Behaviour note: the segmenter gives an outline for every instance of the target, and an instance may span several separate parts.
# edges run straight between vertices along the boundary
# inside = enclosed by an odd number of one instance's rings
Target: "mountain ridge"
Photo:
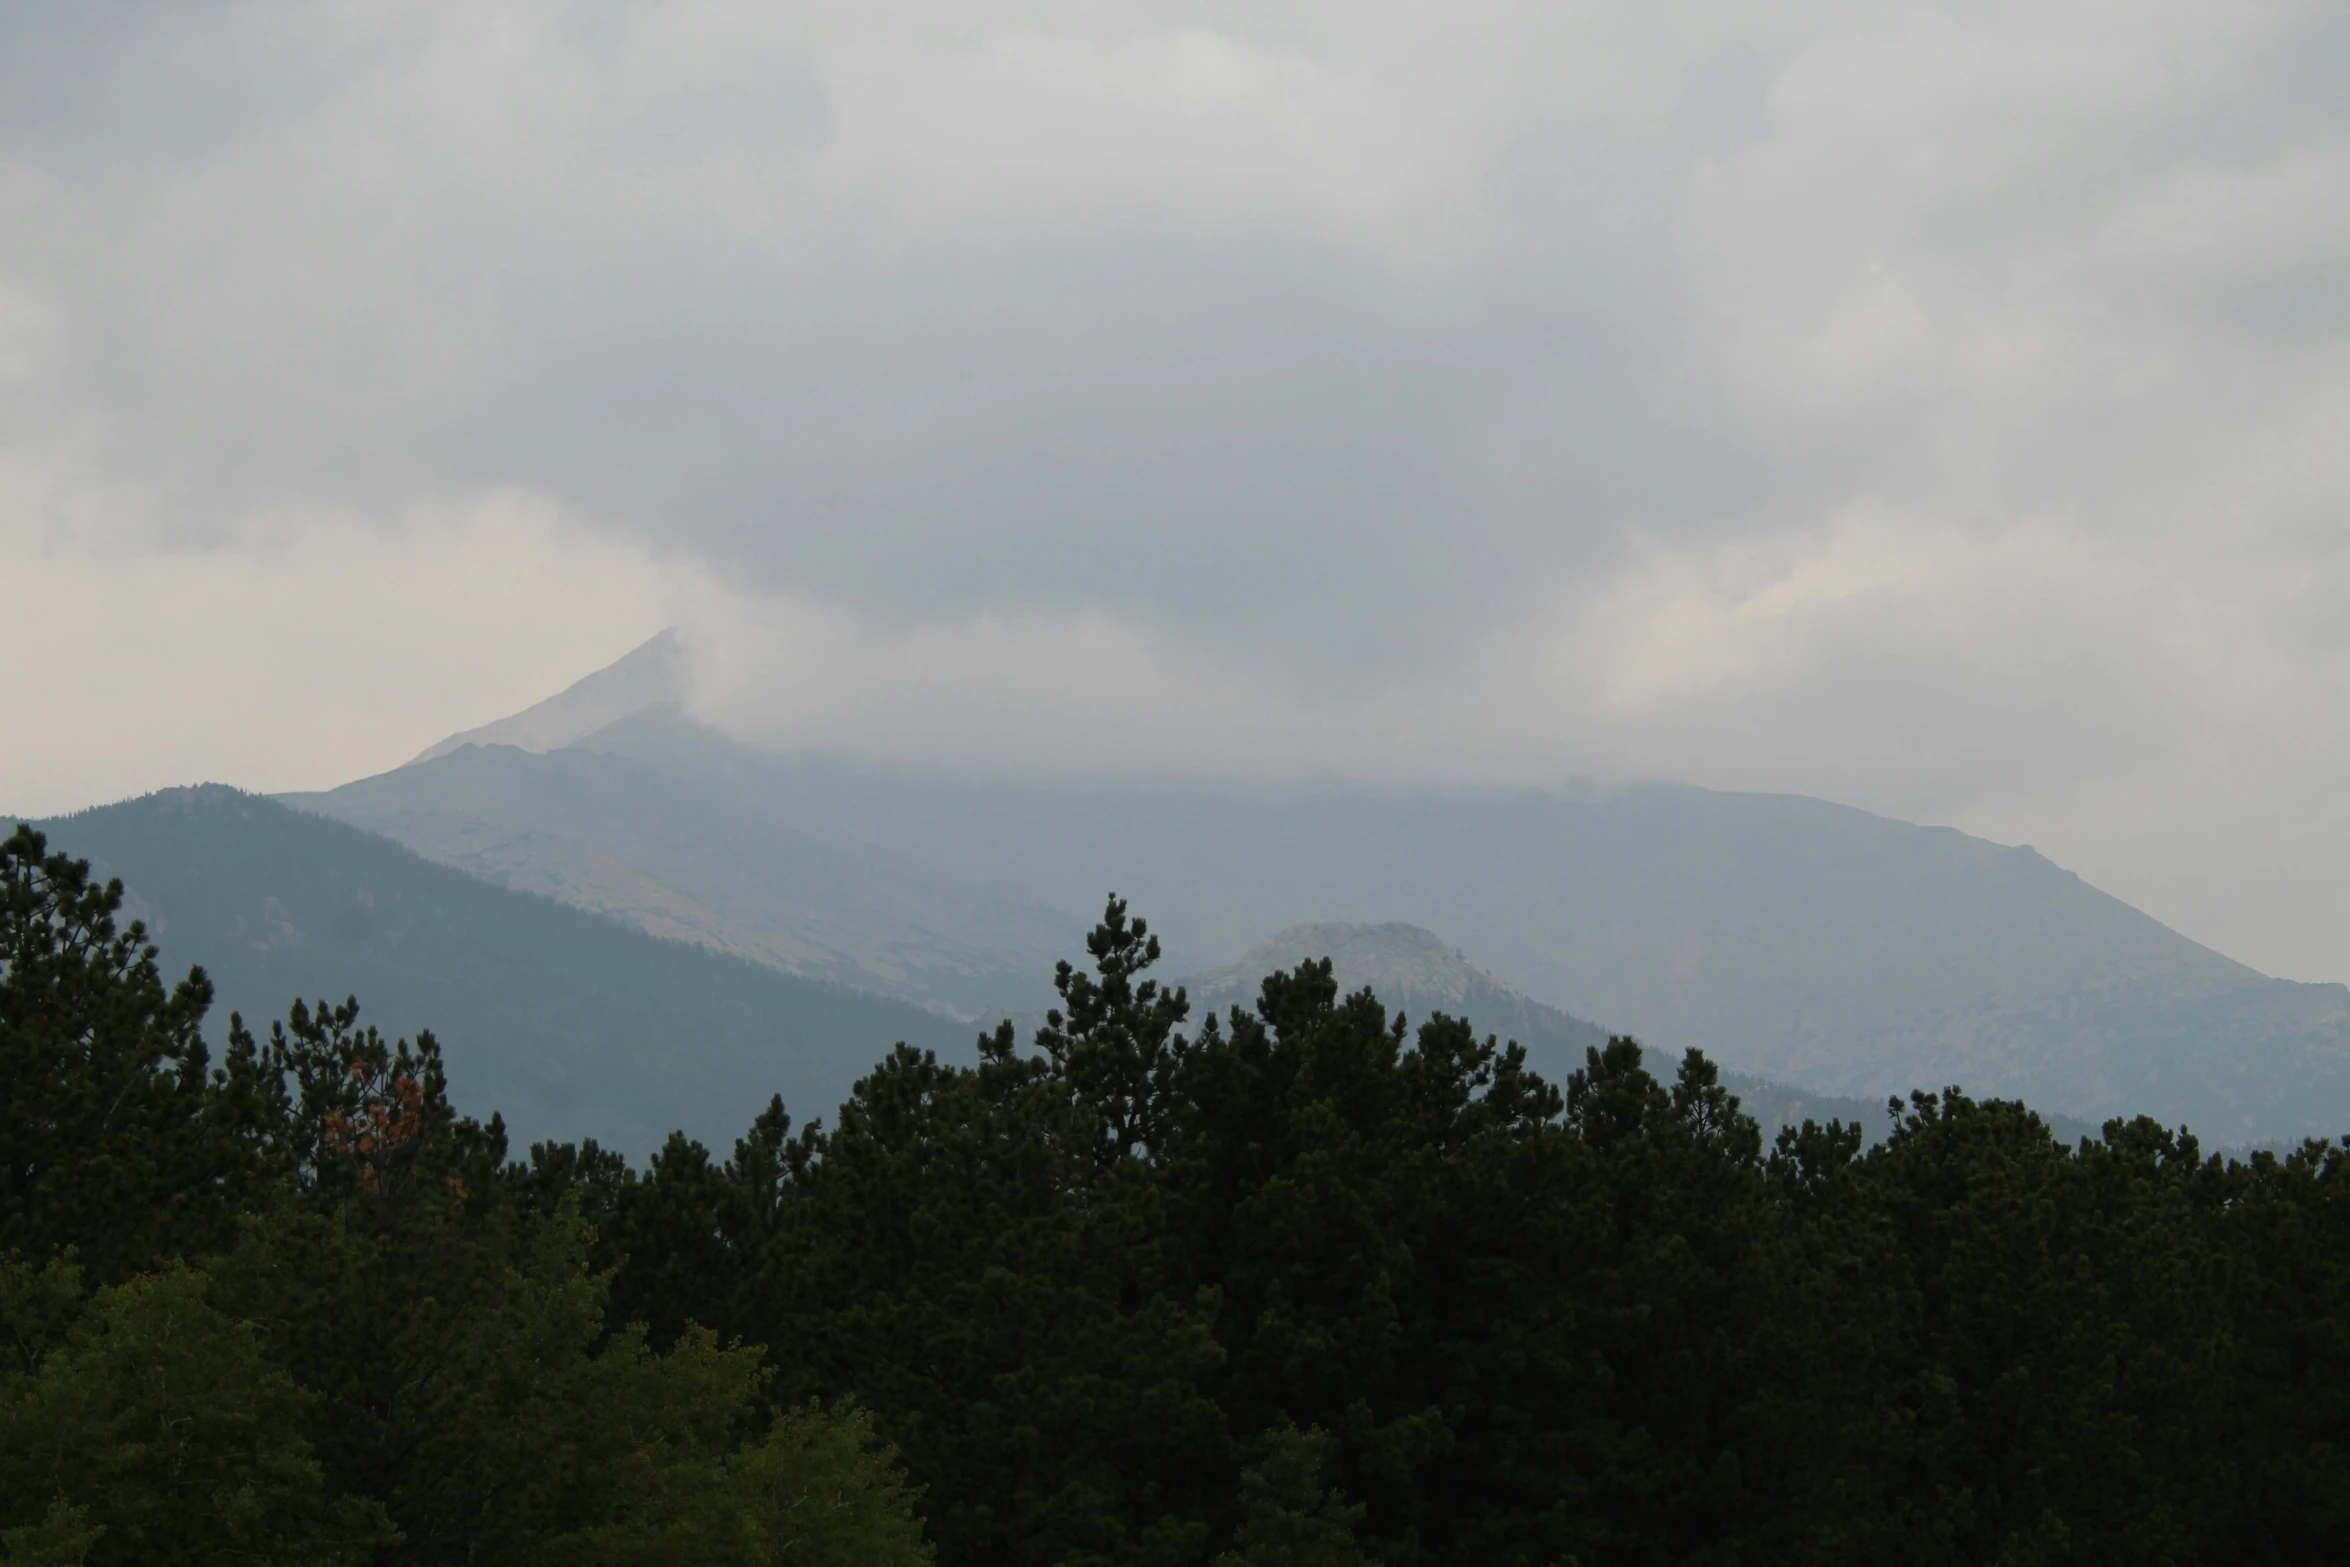
[[[1402,922],[1443,932],[1533,999],[1673,1053],[1694,1046],[1736,1071],[1818,1092],[1866,1099],[1953,1084],[2091,1118],[2145,1111],[2234,1142],[2335,1133],[2350,1125],[2350,988],[2275,980],[2183,936],[2034,852],[1817,800],[1650,783],[1599,791],[1388,791],[1330,786],[1269,789],[941,778],[803,753],[761,753],[656,702],[546,752],[477,745],[296,802],[400,839],[431,857],[822,977],[876,989],[958,1017],[1042,1010],[1035,979],[1113,887],[1164,936],[1175,972],[1216,969],[1269,932],[1307,921]]]

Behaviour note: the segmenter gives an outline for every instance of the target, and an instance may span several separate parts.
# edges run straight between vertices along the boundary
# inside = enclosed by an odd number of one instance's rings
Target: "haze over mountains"
[[[2274,980],[2182,936],[2032,852],[1805,798],[1649,784],[1602,791],[1404,794],[1335,787],[1270,790],[956,779],[753,750],[686,716],[682,658],[659,639],[546,704],[445,746],[394,772],[288,801],[392,837],[447,865],[805,975],[859,986],[969,1019],[1042,1006],[1041,981],[1115,888],[1163,934],[1178,974],[1227,964],[1269,932],[1314,921],[1403,922],[1436,932],[1540,1002],[1671,1051],[1697,1045],[1732,1069],[1864,1100],[1950,1082],[2080,1116],[2146,1112],[2231,1140],[2329,1134],[2350,1125],[2350,989]]]

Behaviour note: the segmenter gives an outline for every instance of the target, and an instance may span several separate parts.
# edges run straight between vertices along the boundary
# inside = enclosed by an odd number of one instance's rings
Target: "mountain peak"
[[[1511,987],[1468,962],[1456,948],[1424,928],[1400,922],[1374,923],[1319,922],[1291,925],[1258,944],[1233,965],[1199,975],[1189,983],[1196,994],[1208,998],[1254,993],[1256,983],[1266,974],[1295,968],[1302,963],[1330,957],[1341,988],[1349,992],[1368,986],[1384,997],[1411,997],[1421,1006],[1436,1004],[1457,1007],[1474,998],[1508,996],[1522,1003],[1525,999]]]
[[[606,667],[588,675],[560,693],[508,717],[445,738],[404,765],[411,766],[430,761],[470,745],[509,745],[538,754],[567,747],[622,719],[650,709],[682,704],[690,687],[690,665],[674,628],[666,629]]]

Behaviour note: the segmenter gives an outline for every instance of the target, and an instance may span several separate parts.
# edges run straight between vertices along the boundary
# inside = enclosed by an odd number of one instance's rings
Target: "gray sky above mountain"
[[[695,655],[701,709],[747,735],[951,768],[1476,782],[1643,774],[1810,793],[2025,842],[2226,952],[2296,978],[2350,973],[2350,183],[2350,11],[2324,3],[2062,0],[1962,7],[1495,4],[483,4],[10,5],[0,57],[0,595],[0,803],[41,811],[209,775],[268,789],[334,784],[541,699],[673,622]]]

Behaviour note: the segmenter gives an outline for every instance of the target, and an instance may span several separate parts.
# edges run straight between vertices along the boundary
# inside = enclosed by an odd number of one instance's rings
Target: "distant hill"
[[[1262,976],[1328,957],[1343,993],[1372,988],[1388,1008],[1419,1020],[1437,1011],[1472,1021],[1479,1031],[1524,1043],[1539,1071],[1558,1080],[1583,1062],[1585,1049],[1605,1046],[1610,1030],[1536,1001],[1479,968],[1431,931],[1400,922],[1373,924],[1316,922],[1294,925],[1255,945],[1236,962],[1188,979],[1195,1018],[1233,1006],[1253,1007]]]
[[[973,1030],[900,1002],[806,980],[690,945],[658,940],[617,923],[432,864],[387,839],[220,786],[177,789],[35,825],[59,848],[124,881],[128,913],[145,920],[169,973],[203,965],[219,990],[210,1033],[217,1043],[234,1008],[261,1032],[295,1000],[360,998],[364,1020],[403,1036],[429,1027],[444,1043],[454,1101],[468,1113],[504,1112],[518,1150],[535,1138],[591,1136],[641,1157],[677,1127],[724,1149],[776,1091],[799,1121],[832,1117],[852,1084],[897,1041],[968,1054]]]
[[[1041,973],[1115,888],[1163,935],[1178,973],[1229,963],[1266,931],[1309,921],[1402,922],[1443,931],[1537,1000],[1674,1053],[1692,1045],[1747,1075],[1862,1100],[1951,1084],[2093,1119],[2144,1112],[2231,1143],[2350,1132],[2350,988],[2276,981],[2182,936],[2032,852],[1802,797],[1724,793],[1660,783],[1599,790],[1404,793],[1330,787],[1254,790],[1126,783],[1054,784],[933,776],[743,747],[661,700],[569,740],[469,746],[299,803],[401,840],[434,860],[810,976],[849,982],[969,1017],[1037,1010]]]
[[[1323,922],[1292,926],[1252,948],[1240,961],[1188,980],[1196,1019],[1232,1006],[1252,1007],[1261,976],[1327,957],[1343,993],[1370,987],[1391,1010],[1404,1012],[1415,1025],[1437,1011],[1469,1021],[1479,1034],[1522,1044],[1534,1069],[1558,1085],[1585,1063],[1585,1051],[1606,1045],[1609,1030],[1532,999],[1468,961],[1462,953],[1428,930],[1396,922],[1374,925]],[[1891,1125],[1884,1101],[1820,1094],[1729,1070],[1724,1083],[1761,1126],[1767,1147],[1782,1126],[1838,1120],[1864,1127],[1871,1142],[1883,1139]],[[2070,1143],[2096,1128],[2074,1117],[2048,1115],[2053,1133]],[[1649,1050],[1645,1061],[1652,1073],[1669,1082],[1679,1066],[1676,1054]]]

